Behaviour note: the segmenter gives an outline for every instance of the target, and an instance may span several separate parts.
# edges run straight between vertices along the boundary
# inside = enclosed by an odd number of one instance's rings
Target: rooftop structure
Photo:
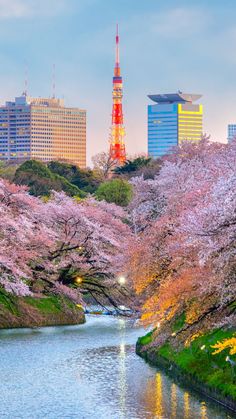
[[[191,94],[183,93],[179,91],[180,92],[167,94],[162,94],[148,95],[149,98],[153,101],[157,103],[192,103],[196,101],[202,97],[202,95],[196,94]]]

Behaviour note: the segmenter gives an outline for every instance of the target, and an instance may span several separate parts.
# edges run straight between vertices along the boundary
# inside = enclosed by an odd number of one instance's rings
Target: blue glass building
[[[0,107],[0,159],[4,160],[25,159],[30,158],[30,106],[22,100],[26,98],[24,97],[20,98],[16,98],[15,102],[6,102],[6,105]]]
[[[236,139],[236,124],[229,124],[228,127],[228,142],[232,141],[235,137]]]
[[[202,105],[194,104],[192,102],[200,98],[202,95],[184,94],[180,92],[172,94],[150,95],[148,97],[156,103],[148,106],[148,155],[154,158],[160,157],[170,152],[172,147],[179,145],[183,140],[199,141],[202,137]]]

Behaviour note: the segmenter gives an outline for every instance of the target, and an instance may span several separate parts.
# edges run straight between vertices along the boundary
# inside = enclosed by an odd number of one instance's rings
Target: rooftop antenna
[[[56,96],[56,77],[55,72],[56,74],[56,67],[54,62],[53,67],[52,82],[52,96],[54,100]]]
[[[119,57],[119,29],[118,24],[117,22],[116,29],[116,67],[119,67],[119,60],[120,62]]]
[[[23,95],[26,96],[28,96],[28,66],[26,62],[25,64],[25,73],[24,88]]]

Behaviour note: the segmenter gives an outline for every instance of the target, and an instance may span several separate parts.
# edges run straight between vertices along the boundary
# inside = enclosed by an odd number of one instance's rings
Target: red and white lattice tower
[[[119,51],[119,39],[118,26],[117,24],[116,41],[116,59],[114,71],[113,84],[113,95],[112,118],[112,123],[110,137],[110,155],[112,159],[117,161],[117,164],[123,164],[126,159],[126,153],[124,141],[125,131],[123,121],[122,99],[123,97],[123,86],[120,68]]]

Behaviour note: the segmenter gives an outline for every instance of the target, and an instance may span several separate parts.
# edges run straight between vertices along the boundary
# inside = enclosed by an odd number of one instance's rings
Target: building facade
[[[228,127],[228,142],[232,141],[235,137],[236,139],[236,124],[229,124]]]
[[[6,102],[5,106],[0,106],[0,160],[19,160],[36,159],[44,161],[48,161],[62,159],[75,164],[82,168],[86,168],[86,111],[78,108],[68,108],[64,106],[64,100],[53,98],[34,98],[25,95],[15,98],[15,102]]]
[[[185,94],[178,92],[179,93],[169,94],[151,95],[147,96],[156,103],[148,106],[148,155],[154,158],[160,157],[170,152],[172,147],[179,145],[185,140],[198,141],[202,138],[202,125],[203,109],[202,105],[192,103],[199,99],[202,95]]]

